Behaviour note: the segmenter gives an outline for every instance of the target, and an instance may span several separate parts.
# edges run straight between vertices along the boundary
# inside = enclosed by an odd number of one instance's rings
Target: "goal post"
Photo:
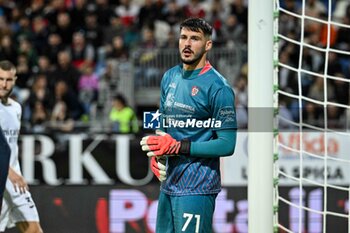
[[[275,227],[275,232],[298,233],[310,232],[317,233],[350,232],[350,213],[349,209],[350,183],[350,161],[349,157],[350,145],[350,135],[348,126],[350,105],[349,95],[350,81],[349,77],[350,57],[350,46],[348,37],[350,30],[350,15],[345,12],[346,6],[350,6],[349,1],[317,1],[313,2],[304,0],[298,2],[292,1],[274,0],[275,13],[274,28],[275,64],[274,71],[274,106],[279,105],[279,112],[274,119],[280,123],[278,137],[274,137],[274,151],[276,160],[273,166],[274,176],[274,194],[273,203],[276,211],[273,216]],[[338,9],[345,9],[342,15]]]
[[[273,60],[273,17],[274,1],[249,0],[248,17],[248,65],[249,69],[248,76],[248,140],[248,213],[248,225],[250,233],[263,232],[269,233],[273,232],[273,79],[274,75]]]

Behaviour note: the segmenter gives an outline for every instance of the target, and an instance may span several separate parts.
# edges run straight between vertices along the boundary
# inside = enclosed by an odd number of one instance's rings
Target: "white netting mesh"
[[[275,106],[278,110],[275,139],[275,210],[275,232],[322,233],[350,232],[349,221],[350,149],[349,112],[350,56],[350,1],[312,0],[295,1],[291,0],[275,0],[275,9]]]

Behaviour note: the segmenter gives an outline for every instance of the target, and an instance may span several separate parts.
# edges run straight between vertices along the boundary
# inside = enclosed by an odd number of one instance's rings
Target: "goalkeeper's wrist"
[[[188,139],[184,139],[180,141],[180,145],[179,154],[186,155],[190,155],[190,153],[191,141]]]

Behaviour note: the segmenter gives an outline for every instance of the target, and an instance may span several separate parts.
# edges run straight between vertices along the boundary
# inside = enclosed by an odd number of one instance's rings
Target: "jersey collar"
[[[203,74],[204,74],[212,68],[211,63],[210,65],[209,61],[206,61],[206,63],[204,67],[196,69],[197,70],[183,70],[183,74],[183,78],[190,79],[196,78],[197,77]],[[183,69],[183,65],[182,68]]]
[[[205,65],[201,70],[199,74],[200,75],[204,74],[205,73],[211,69],[212,67],[209,61],[208,62],[207,60]]]

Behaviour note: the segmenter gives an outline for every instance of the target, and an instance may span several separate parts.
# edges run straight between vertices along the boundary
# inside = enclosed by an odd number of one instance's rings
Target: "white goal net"
[[[350,1],[314,0],[275,0],[274,24],[275,34],[275,91],[276,125],[274,153],[275,162],[274,183],[274,232],[321,233],[350,233],[349,211],[350,157],[349,96],[350,68]]]

